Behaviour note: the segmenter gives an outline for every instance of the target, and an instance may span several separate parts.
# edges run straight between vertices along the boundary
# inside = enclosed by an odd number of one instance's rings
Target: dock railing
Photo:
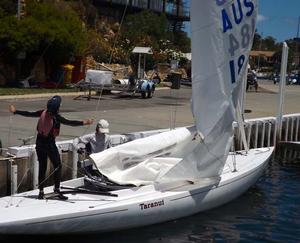
[[[0,161],[0,176],[2,172],[2,180],[0,180],[0,196],[12,194],[37,188],[38,180],[38,163],[34,145],[27,145],[23,146],[8,147],[8,153],[14,157],[2,158]],[[276,142],[276,117],[264,117],[266,118],[251,119],[245,120],[245,127],[246,139],[249,149],[254,148],[275,146]],[[61,155],[62,161],[62,180],[68,180],[83,176],[78,167],[78,154],[73,145],[73,140],[62,141],[56,143]],[[281,132],[278,139],[282,142],[300,142],[300,113],[296,114],[283,115]],[[113,147],[135,139],[150,136],[170,129],[157,130],[122,134],[111,135]],[[236,151],[244,149],[242,144],[241,135],[237,126],[235,126],[234,141],[234,147]],[[51,173],[49,167],[47,173]],[[49,183],[54,183],[50,181]]]

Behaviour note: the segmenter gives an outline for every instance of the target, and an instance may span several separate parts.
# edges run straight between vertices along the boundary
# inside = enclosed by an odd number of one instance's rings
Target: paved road
[[[179,90],[162,89],[156,91],[153,99],[142,99],[137,93],[135,97],[128,96],[112,95],[102,95],[100,100],[98,96],[89,101],[85,98],[74,99],[74,97],[63,97],[61,110],[61,114],[67,118],[80,120],[90,118],[94,118],[96,121],[103,118],[109,120],[111,133],[121,133],[168,128],[171,126],[183,126],[192,124],[193,120],[191,115],[189,103],[191,92],[191,88],[183,88]],[[44,108],[47,102],[47,98],[44,97],[40,98],[29,98],[23,99],[1,100],[0,107],[0,137],[4,147],[21,144],[18,138],[31,136],[35,135],[35,131],[37,119],[33,118],[28,118],[16,115],[12,116],[8,111],[8,107],[11,103],[15,104],[16,108],[22,110],[31,110],[33,111]],[[61,134],[57,140],[64,140],[76,137],[94,131],[95,125],[80,127],[71,127],[62,125]]]
[[[190,106],[191,88],[184,86],[179,90],[175,90],[165,89],[156,91],[153,99],[142,99],[138,94],[134,97],[115,95],[102,95],[100,100],[98,96],[89,101],[85,98],[79,98],[74,100],[74,96],[64,96],[61,111],[62,115],[70,119],[79,119],[94,118],[96,121],[102,118],[108,120],[111,125],[111,133],[123,133],[173,127],[184,126],[193,124],[193,119],[190,110]],[[48,98],[44,97],[36,98],[27,97],[26,99],[17,98],[8,100],[1,100],[0,105],[0,138],[4,147],[21,144],[18,138],[31,136],[35,135],[35,131],[37,119],[33,118],[27,118],[20,116],[11,116],[8,110],[8,106],[12,103],[16,105],[17,109],[32,110],[37,110],[45,107]],[[245,109],[252,112],[245,114],[245,118],[254,118],[272,116],[276,116],[277,106],[277,96],[278,86],[269,81],[261,82],[259,92],[250,91],[246,93],[246,104]],[[284,109],[284,114],[296,113],[300,112],[300,85],[293,85],[286,88],[286,97]],[[64,140],[73,138],[94,131],[95,125],[80,127],[69,127],[63,125],[58,140]]]
[[[245,118],[255,118],[273,116],[277,115],[279,84],[274,85],[272,81],[265,81],[259,80],[259,92],[250,91],[246,93],[246,102],[245,109],[251,110],[253,112],[245,114]],[[283,112],[285,114],[300,113],[300,106],[299,108],[300,100],[300,85],[287,85],[286,89],[284,101]]]

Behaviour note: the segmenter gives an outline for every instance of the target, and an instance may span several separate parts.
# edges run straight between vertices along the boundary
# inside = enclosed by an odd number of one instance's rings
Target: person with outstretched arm
[[[61,97],[56,95],[49,99],[47,103],[47,108],[42,110],[34,111],[35,112],[17,110],[14,105],[10,105],[9,110],[11,113],[21,115],[27,117],[39,117],[37,125],[36,150],[39,163],[39,174],[38,178],[39,184],[39,192],[38,199],[44,199],[45,197],[44,192],[45,176],[47,168],[47,160],[48,156],[54,168],[54,193],[56,193],[58,198],[65,200],[69,199],[60,192],[61,170],[61,161],[55,139],[59,135],[60,129],[60,124],[71,126],[78,126],[89,125],[93,123],[93,119],[89,119],[82,121],[73,120],[69,120],[65,118],[59,114],[59,109],[62,101]]]

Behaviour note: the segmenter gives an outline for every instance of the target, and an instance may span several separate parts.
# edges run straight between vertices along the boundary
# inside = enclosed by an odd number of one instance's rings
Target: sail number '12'
[[[216,0],[217,5],[221,6],[226,4],[226,8],[221,9],[222,22],[223,26],[223,34],[235,28],[239,27],[240,31],[228,35],[229,41],[229,46],[228,50],[229,54],[232,58],[229,62],[230,73],[231,77],[231,81],[233,84],[236,83],[237,77],[240,73],[245,63],[246,58],[243,54],[235,58],[237,52],[241,53],[245,50],[249,49],[252,42],[252,38],[255,32],[255,19],[253,14],[255,9],[254,3],[250,0],[235,0],[228,6],[229,1],[225,0]],[[252,20],[242,22],[247,18]]]

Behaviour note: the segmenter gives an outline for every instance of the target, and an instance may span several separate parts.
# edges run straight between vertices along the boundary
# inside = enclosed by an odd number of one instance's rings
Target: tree
[[[178,31],[173,33],[173,45],[179,50],[184,53],[188,53],[191,52],[191,41],[186,32],[182,31]]]
[[[124,23],[122,27],[122,37],[128,39],[133,46],[143,45],[147,45],[152,44],[152,48],[158,48],[157,44],[159,40],[166,38],[167,34],[167,21],[166,16],[162,14],[158,15],[148,10],[144,10],[138,14],[128,15],[126,18]],[[147,43],[150,41],[152,43]]]
[[[264,38],[263,43],[263,50],[273,51],[277,49],[278,45],[277,47],[276,39],[270,36],[266,36],[268,37]]]
[[[62,1],[58,2],[41,2],[34,0],[27,0],[26,18],[19,20],[14,15],[2,15],[0,18],[0,40],[2,52],[0,55],[10,62],[14,62],[20,52],[26,53],[26,57],[37,56],[43,55],[44,57],[50,64],[58,66],[69,61],[69,58],[73,55],[80,55],[84,52],[86,45],[86,31],[83,26],[81,21],[75,11],[70,7],[68,3]]]
[[[252,49],[255,50],[259,50],[261,49],[262,39],[261,35],[256,31],[254,37]]]
[[[7,0],[1,0],[0,3],[0,17],[10,15],[16,15],[17,13],[17,1]]]
[[[290,71],[294,70],[298,68],[296,60],[298,58],[294,58],[298,56],[299,49],[299,43],[294,39],[288,39],[290,40],[286,40],[286,42],[289,48],[288,63],[288,71]]]
[[[170,53],[190,52],[190,39],[185,32],[179,31],[174,33],[168,30],[168,22],[166,16],[163,14],[158,15],[148,10],[144,10],[138,14],[130,15],[126,17],[125,22],[122,28],[122,36],[120,46],[123,46],[129,53],[133,48],[135,46],[149,46],[153,48],[154,54],[154,62],[165,62],[170,61]],[[154,63],[148,62],[152,65]]]

